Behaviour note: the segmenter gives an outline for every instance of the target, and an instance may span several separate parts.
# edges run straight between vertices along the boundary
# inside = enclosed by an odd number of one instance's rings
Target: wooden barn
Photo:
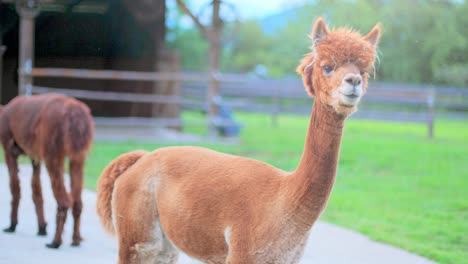
[[[165,0],[146,1],[142,0],[0,0],[0,45],[4,50],[0,77],[1,83],[0,100],[3,105],[19,93],[24,85],[21,78],[21,70],[32,66],[40,68],[68,68],[81,69],[155,72],[160,71],[169,72],[179,70],[177,54],[165,48],[165,29],[166,6]],[[177,93],[178,84],[171,82],[101,78],[65,78],[61,76],[45,76],[33,79],[34,87],[49,87],[93,91],[110,91],[140,94],[156,94],[171,95]],[[130,100],[124,101],[83,99],[91,108],[94,116],[111,117],[121,116],[144,117],[167,117],[178,118],[180,109],[177,105],[161,103],[143,103]],[[28,47],[28,43],[33,45]]]

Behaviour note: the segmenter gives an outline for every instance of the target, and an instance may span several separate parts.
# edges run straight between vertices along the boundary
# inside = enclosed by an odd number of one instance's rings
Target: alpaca
[[[10,189],[12,194],[11,225],[3,231],[8,232],[15,232],[18,221],[18,209],[20,197],[20,184],[18,176],[18,168],[17,159],[19,155],[25,154],[31,159],[33,168],[32,185],[33,199],[38,219],[38,235],[46,236],[46,223],[43,210],[43,201],[40,177],[40,162],[44,160],[50,177],[54,195],[58,205],[56,217],[56,229],[53,241],[45,246],[52,248],[58,248],[62,241],[62,233],[67,214],[68,208],[71,207],[74,220],[74,228],[72,240],[72,246],[78,246],[81,240],[80,229],[80,217],[82,209],[81,193],[83,184],[83,172],[85,157],[91,145],[94,127],[89,108],[81,102],[65,96],[56,94],[44,94],[46,95],[19,96],[10,101],[7,105],[0,107],[0,139],[4,149],[4,156],[8,167],[10,178]],[[71,196],[67,193],[64,183],[64,160],[68,155],[71,181]]]
[[[315,98],[302,157],[296,171],[287,172],[256,160],[221,153],[200,147],[182,146],[161,148],[152,152],[136,151],[121,155],[110,163],[103,171],[98,182],[97,212],[105,229],[109,232],[117,234],[119,246],[119,263],[175,263],[179,250],[205,263],[247,264],[252,263],[298,263],[302,256],[310,230],[325,207],[335,180],[344,122],[347,116],[356,111],[358,103],[365,92],[367,84],[368,72],[372,70],[377,46],[380,36],[380,25],[376,25],[365,37],[350,29],[329,30],[323,19],[319,18],[314,24],[312,32],[312,52],[304,57],[297,69],[302,76],[307,92]]]

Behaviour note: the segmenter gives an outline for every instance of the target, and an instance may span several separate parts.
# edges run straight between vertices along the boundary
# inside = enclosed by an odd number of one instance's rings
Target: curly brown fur
[[[74,219],[74,227],[72,245],[79,245],[81,240],[80,229],[80,219],[82,208],[81,192],[83,185],[83,173],[84,161],[92,143],[94,125],[88,106],[72,98],[56,94],[45,94],[47,95],[19,96],[15,98],[0,110],[0,139],[4,149],[4,153],[10,176],[10,188],[12,195],[11,225],[6,231],[14,231],[18,220],[17,214],[20,196],[20,188],[18,175],[17,160],[18,156],[24,154],[31,158],[33,165],[33,172],[32,183],[33,199],[38,217],[38,235],[46,235],[46,223],[44,218],[42,193],[40,181],[40,161],[44,161],[49,173],[55,198],[58,205],[56,219],[57,224],[54,239],[47,247],[56,248],[61,245],[63,228],[68,210],[71,206]],[[67,156],[69,158],[71,183],[71,196],[67,192],[64,185],[64,161]]]
[[[307,92],[318,99],[327,104],[331,102],[331,90],[340,85],[343,79],[344,73],[342,67],[350,64],[355,66],[362,78],[362,82],[363,92],[365,93],[367,86],[369,74],[373,69],[376,56],[376,50],[380,37],[381,27],[378,23],[364,38],[360,33],[348,28],[342,28],[332,31],[327,28],[324,20],[321,18],[316,21],[311,36],[312,42],[312,51],[304,57],[296,70],[302,77]],[[325,76],[322,72],[323,66],[331,66],[335,74],[331,76]],[[316,93],[314,87],[321,87],[320,92]],[[357,111],[355,107],[351,112]],[[343,114],[349,114],[349,111]]]

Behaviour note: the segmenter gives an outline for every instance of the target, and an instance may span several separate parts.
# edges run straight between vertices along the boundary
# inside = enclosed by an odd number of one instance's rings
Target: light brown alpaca
[[[253,263],[298,263],[302,255],[311,227],[325,207],[334,183],[344,122],[347,116],[354,112],[367,84],[368,73],[373,67],[376,47],[380,36],[380,25],[375,27],[364,38],[358,33],[348,29],[329,30],[322,18],[315,22],[312,34],[313,51],[305,57],[298,68],[308,92],[316,98],[301,160],[296,170],[292,172],[286,172],[259,161],[221,153],[198,147],[171,147],[159,149],[152,152],[137,151],[124,154],[111,162],[101,175],[98,185],[98,213],[105,228],[112,233],[117,233],[119,244],[119,263],[176,263],[178,249],[206,263],[248,264]]]

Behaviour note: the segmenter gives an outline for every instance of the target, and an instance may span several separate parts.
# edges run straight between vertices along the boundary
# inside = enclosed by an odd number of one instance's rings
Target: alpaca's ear
[[[374,27],[363,39],[368,41],[375,47],[377,46],[381,36],[381,24],[379,23],[374,26]]]
[[[305,88],[307,92],[310,96],[314,96],[315,94],[312,81],[313,67],[315,56],[313,52],[308,54],[302,59],[301,64],[297,67],[296,71],[301,75]]]
[[[311,37],[313,44],[314,45],[327,36],[330,32],[326,24],[325,20],[321,17],[319,17],[315,22],[313,27]]]

